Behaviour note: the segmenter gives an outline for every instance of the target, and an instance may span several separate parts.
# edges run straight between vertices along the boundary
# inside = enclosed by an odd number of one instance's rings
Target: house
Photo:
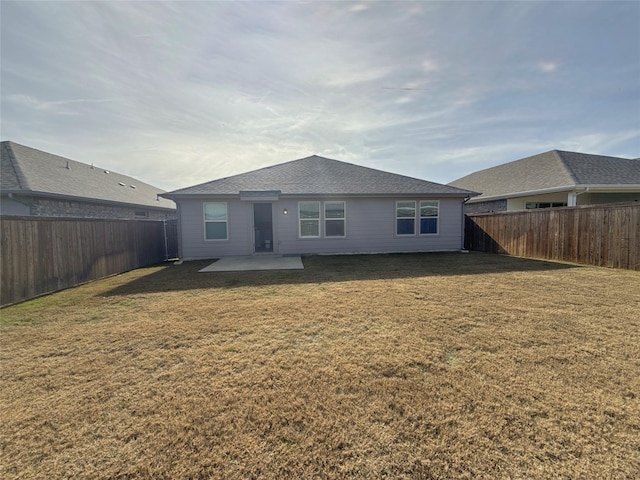
[[[465,208],[466,213],[513,210],[640,201],[640,160],[554,150],[476,172],[449,183],[450,186],[482,192],[482,194],[469,200]]]
[[[314,155],[309,157],[213,181],[163,194],[177,203],[180,257],[186,260],[257,254],[326,254],[437,251],[452,251],[461,249],[463,240],[463,201],[474,192],[347,163]]]
[[[174,202],[159,196],[164,191],[133,178],[95,166],[68,159],[9,141],[2,141],[1,146],[0,195],[0,214],[7,215],[127,219],[162,219],[175,218],[176,210]]]

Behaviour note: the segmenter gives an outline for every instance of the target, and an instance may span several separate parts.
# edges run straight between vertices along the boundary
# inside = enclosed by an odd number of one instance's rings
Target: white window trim
[[[322,202],[314,200],[302,200],[298,202],[298,238],[303,240],[310,239],[315,239],[322,238]],[[300,215],[300,209],[301,203],[318,203],[318,219],[302,219]],[[301,225],[302,221],[318,221],[318,235],[308,235],[302,236],[302,230]]]
[[[394,236],[404,238],[411,237],[415,237],[418,230],[418,226],[416,222],[416,216],[419,215],[416,200],[408,199],[404,200],[396,200],[394,206]],[[405,220],[413,218],[412,217],[398,217],[398,203],[408,203],[411,202],[414,204],[414,217],[413,215],[414,225],[414,232],[410,234],[398,234],[398,220],[403,219]]]
[[[346,213],[346,201],[342,200],[329,200],[323,202],[323,210],[322,210],[324,218],[323,222],[324,228],[324,237],[330,239],[337,239],[346,238],[347,234]],[[330,236],[326,234],[326,221],[335,221],[340,219],[344,224],[344,235],[332,235]],[[326,218],[326,203],[343,203],[343,216],[340,218]]]
[[[417,218],[417,231],[420,236],[431,236],[431,237],[439,235],[440,231],[440,201],[438,200],[423,199],[418,201]],[[436,233],[424,233],[424,234],[420,232],[421,228],[421,218],[436,218]],[[437,216],[434,217],[432,216],[421,217],[421,206],[422,202],[436,202],[437,208]]]
[[[204,240],[207,242],[217,242],[228,241],[229,233],[229,223],[228,219],[229,215],[228,208],[228,202],[203,202],[202,212],[203,218],[203,230]],[[206,217],[206,204],[217,204],[225,204],[226,215],[226,219],[224,222],[207,220]],[[226,223],[226,237],[223,239],[211,239],[207,238],[207,233],[206,224],[209,223]]]

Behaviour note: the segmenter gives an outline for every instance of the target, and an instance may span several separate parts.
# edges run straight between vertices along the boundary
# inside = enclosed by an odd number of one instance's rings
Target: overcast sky
[[[1,138],[133,176],[167,191],[315,154],[446,184],[476,170],[554,149],[636,158],[640,156],[640,2],[168,2],[1,2]]]

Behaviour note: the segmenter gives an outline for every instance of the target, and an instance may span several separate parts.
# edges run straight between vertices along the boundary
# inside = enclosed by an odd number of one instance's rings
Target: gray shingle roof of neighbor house
[[[434,195],[446,197],[464,197],[476,195],[475,192],[396,174],[313,155],[308,157],[193,186],[173,191],[163,195],[169,198],[175,198],[208,195],[234,196],[244,192],[273,192],[282,195],[298,196],[303,195],[381,196],[388,195]]]
[[[0,190],[4,193],[55,197],[103,203],[112,203],[166,210],[176,209],[174,202],[157,196],[165,191],[128,176],[45,152],[9,141],[2,141],[1,149]]]
[[[475,203],[490,198],[499,198],[556,189],[595,186],[640,187],[640,160],[553,150],[547,152],[475,172],[449,183],[448,185],[483,192],[480,196],[474,198]]]

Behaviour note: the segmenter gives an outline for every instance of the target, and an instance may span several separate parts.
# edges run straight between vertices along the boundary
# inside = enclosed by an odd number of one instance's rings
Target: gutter
[[[28,190],[14,191],[8,191],[5,190],[1,192],[5,195],[5,192],[10,199],[12,195],[29,196],[45,198],[49,198],[83,202],[113,205],[131,207],[135,207],[166,211],[175,211],[176,207],[172,208],[163,206],[148,204],[133,203],[119,202],[106,199],[83,197],[68,195],[45,192],[41,192]],[[157,197],[162,195],[160,194],[156,194]]]
[[[476,192],[465,191],[460,193],[417,192],[391,193],[369,193],[358,194],[340,193],[297,193],[280,194],[280,199],[311,198],[315,199],[320,198],[463,198],[465,202],[467,199],[480,194]],[[189,200],[208,199],[212,197],[230,199],[241,199],[241,193],[213,193],[177,194],[165,193],[158,196],[176,201],[179,200]]]
[[[578,195],[589,191],[592,193],[596,191],[607,191],[616,190],[622,192],[631,192],[640,191],[640,184],[596,184],[594,185],[569,185],[557,187],[511,193],[497,194],[477,197],[470,201],[470,203],[475,203],[500,199],[521,197],[539,195],[551,193],[575,191]]]
[[[8,198],[14,201],[30,208],[31,208],[31,204],[19,199],[20,198],[15,197],[14,193],[8,193]]]

